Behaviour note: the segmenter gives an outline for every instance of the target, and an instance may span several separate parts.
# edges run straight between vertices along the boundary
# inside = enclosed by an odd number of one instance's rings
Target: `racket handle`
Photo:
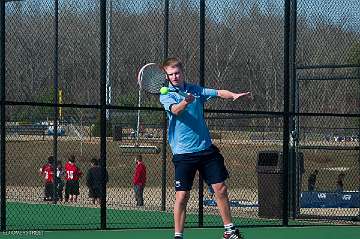
[[[179,90],[177,93],[184,97],[186,97],[191,93],[186,93],[182,91]],[[195,98],[199,98],[201,96],[194,95]]]
[[[160,93],[163,95],[165,95],[169,92],[175,92],[184,97],[186,97],[190,94],[188,93],[186,93],[182,91],[177,89],[175,90],[168,90],[168,89],[167,87],[164,87],[161,89],[166,88],[167,90],[161,90]],[[200,96],[195,96],[193,97],[197,98]]]
[[[177,93],[184,97],[187,97],[188,95],[188,94],[184,92],[179,90]]]

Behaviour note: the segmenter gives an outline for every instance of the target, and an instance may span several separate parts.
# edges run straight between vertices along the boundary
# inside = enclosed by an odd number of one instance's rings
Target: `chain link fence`
[[[147,62],[160,62],[167,56],[177,56],[184,62],[186,81],[199,85],[203,73],[205,87],[235,91],[251,91],[254,99],[232,102],[219,99],[206,104],[205,117],[214,142],[220,149],[231,175],[227,182],[234,223],[243,226],[294,225],[354,223],[359,215],[360,156],[359,152],[360,116],[360,89],[359,78],[360,52],[359,1],[289,1],[292,10],[290,19],[286,19],[286,1],[274,0],[270,1],[254,0],[199,1],[149,0],[144,1],[96,0],[79,1],[67,0],[26,0],[5,2],[5,85],[3,107],[6,139],[4,157],[6,178],[2,185],[7,189],[1,204],[7,208],[2,208],[2,226],[5,230],[127,228],[161,228],[173,226],[172,211],[174,200],[173,170],[171,150],[166,144],[166,120],[158,98],[138,90],[135,73]],[[38,172],[52,155],[64,165],[72,155],[83,174],[79,181],[80,194],[76,202],[65,202],[65,188],[62,200],[54,197],[54,192],[45,195],[45,175]],[[188,208],[187,227],[215,227],[223,225],[215,206],[216,200],[206,186],[196,177]],[[109,178],[106,189],[106,204],[94,204],[88,195],[87,174],[91,166],[91,159],[101,157],[101,147],[106,147],[106,168]],[[144,191],[144,206],[136,206],[133,185],[135,157],[140,153],[147,168],[147,182]],[[284,143],[289,145],[289,173],[283,168],[282,155]],[[290,91],[290,124],[286,123],[284,90]],[[104,5],[106,9],[106,36],[102,35],[100,20]],[[101,93],[100,80],[106,67],[106,96]],[[290,68],[290,89],[285,88],[284,71]],[[284,37],[286,24],[291,24],[289,43]],[[283,218],[283,209],[289,210],[289,222]],[[284,133],[286,126],[291,132],[290,139],[286,140]],[[289,191],[284,183],[283,174],[288,175]],[[287,63],[285,47],[289,47],[291,56]],[[283,201],[284,193],[289,194],[289,204]],[[314,189],[309,184],[313,184],[314,170],[317,170]],[[204,5],[205,21],[201,22],[201,12]],[[101,135],[102,126],[106,126],[106,135]],[[101,44],[102,36],[106,39],[106,48]],[[101,57],[105,50],[107,58],[105,63]],[[106,119],[102,113],[102,106],[106,108]],[[106,97],[106,105],[102,105],[102,97]],[[65,174],[60,179],[65,183]]]
[[[354,9],[355,1],[332,1],[324,3],[317,1],[312,2],[298,1],[298,17],[297,21],[298,41],[296,56],[297,69],[298,111],[302,113],[317,112],[319,115],[300,116],[298,120],[299,143],[298,147],[304,154],[305,171],[303,177],[306,184],[312,181],[311,177],[317,169],[316,183],[314,191],[309,192],[307,187],[303,186],[303,196],[307,201],[301,210],[300,217],[309,218],[336,219],[350,220],[359,215],[359,200],[358,196],[359,188],[360,163],[359,150],[359,117],[355,115],[359,113],[359,58],[358,49],[359,43],[358,14]],[[327,114],[343,114],[338,116],[325,115]]]

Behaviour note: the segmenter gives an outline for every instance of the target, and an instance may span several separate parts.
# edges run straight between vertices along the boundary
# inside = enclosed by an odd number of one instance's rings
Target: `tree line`
[[[278,112],[283,110],[283,54],[284,50],[283,37],[284,18],[278,11],[269,7],[265,12],[257,2],[251,2],[250,11],[244,12],[237,8],[227,8],[222,5],[222,19],[217,19],[212,12],[206,16],[205,45],[205,86],[212,88],[221,88],[236,91],[252,91],[254,99],[231,102],[219,100],[209,102],[206,108],[215,109],[262,111],[274,111]],[[14,3],[14,9],[6,18],[6,100],[19,101],[52,102],[53,97],[54,47],[53,12],[37,10],[33,13],[27,3]],[[137,70],[146,62],[161,62],[163,58],[164,17],[161,6],[145,8],[141,11],[128,11],[115,5],[112,14],[110,56],[110,75],[112,91],[112,105],[137,107],[138,103],[138,89],[136,79]],[[59,86],[64,93],[63,103],[99,104],[100,46],[99,12],[97,8],[82,12],[65,4],[59,14]],[[360,37],[358,32],[344,28],[341,24],[336,24],[320,18],[310,22],[306,17],[299,14],[296,61],[296,65],[360,63]],[[359,113],[360,84],[358,79],[343,81],[299,81],[299,112]],[[187,82],[199,83],[199,11],[186,1],[182,1],[170,11],[169,28],[169,56],[177,56],[184,62]],[[299,70],[297,76],[303,78],[344,76],[359,76],[359,71],[352,69],[330,69],[326,70]],[[33,114],[26,113],[28,108],[18,106],[7,112],[9,120],[37,120],[47,114],[51,116],[52,109],[42,110],[31,109]],[[306,117],[302,122],[308,126],[329,126],[349,127],[358,125],[357,120],[340,119],[336,121],[325,118],[323,123],[314,117]],[[278,118],[254,119],[240,120],[236,117],[227,124],[235,124],[240,121],[249,124],[266,124],[278,127],[282,123]],[[160,106],[158,98],[142,92],[141,106]]]

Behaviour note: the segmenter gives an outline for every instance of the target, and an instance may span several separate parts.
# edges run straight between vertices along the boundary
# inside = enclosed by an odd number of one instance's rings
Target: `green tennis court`
[[[26,232],[16,231],[0,234],[0,238],[11,238],[38,239],[42,238],[51,239],[58,239],[62,238],[73,239],[85,238],[92,239],[98,238],[105,239],[141,239],[145,238],[150,239],[168,239],[173,238],[173,233],[172,229],[165,229],[139,230],[132,230],[92,231],[94,230],[86,231],[43,231],[30,231]],[[338,226],[334,227],[328,226],[326,227],[280,227],[258,228],[245,228],[242,230],[246,239],[286,239],[290,238],[295,239],[338,239],[342,238],[347,239],[355,239],[359,238],[360,232],[360,227],[354,227],[348,226],[340,227]],[[222,233],[222,229],[218,228],[217,229],[211,228],[198,229],[193,228],[185,230],[185,239],[219,239]]]
[[[76,207],[64,205],[20,203],[11,202],[7,204],[7,232],[0,233],[0,238],[65,238],[69,239],[74,238],[95,238],[108,239],[112,238],[123,239],[138,239],[143,238],[154,239],[173,238],[172,221],[172,213],[168,212],[136,210],[107,209],[107,224],[109,228],[125,228],[122,230],[96,230],[100,228],[100,208]],[[359,238],[360,232],[360,226],[332,226],[280,227],[280,220],[270,220],[255,219],[246,222],[250,225],[269,226],[271,227],[244,227],[242,230],[246,238],[255,239],[272,239],[290,238],[299,239],[305,238],[330,239],[347,238],[345,239]],[[222,232],[222,228],[193,228],[197,226],[197,215],[189,214],[187,220],[186,239],[199,239],[203,238],[210,239],[217,239],[221,237]],[[215,225],[221,225],[221,219],[215,215],[204,215],[204,225],[208,226]],[[235,223],[239,225],[244,225],[244,218],[235,218]],[[169,227],[169,229],[139,229],[144,228]],[[44,211],[48,217],[44,217]]]
[[[100,208],[82,207],[77,207],[65,205],[41,204],[13,202],[7,203],[7,230],[46,230],[85,229],[100,229]],[[107,209],[107,224],[108,228],[132,228],[136,229],[141,228],[158,228],[173,227],[173,214],[170,212],[128,209]],[[244,225],[244,223],[251,225],[271,225],[275,226],[280,225],[280,221],[276,220],[254,219],[235,217],[233,222],[239,225]],[[216,214],[204,214],[204,225],[209,226],[215,226],[222,225],[221,218]],[[186,222],[186,227],[198,227],[198,215],[189,213]]]

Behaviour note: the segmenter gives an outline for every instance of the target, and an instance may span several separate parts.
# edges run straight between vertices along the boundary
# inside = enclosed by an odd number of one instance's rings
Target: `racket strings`
[[[160,88],[167,85],[166,82],[166,76],[164,72],[156,66],[152,65],[153,66],[149,66],[145,67],[141,73],[141,78],[139,83],[142,88],[150,93],[155,93],[153,94],[159,93]]]

